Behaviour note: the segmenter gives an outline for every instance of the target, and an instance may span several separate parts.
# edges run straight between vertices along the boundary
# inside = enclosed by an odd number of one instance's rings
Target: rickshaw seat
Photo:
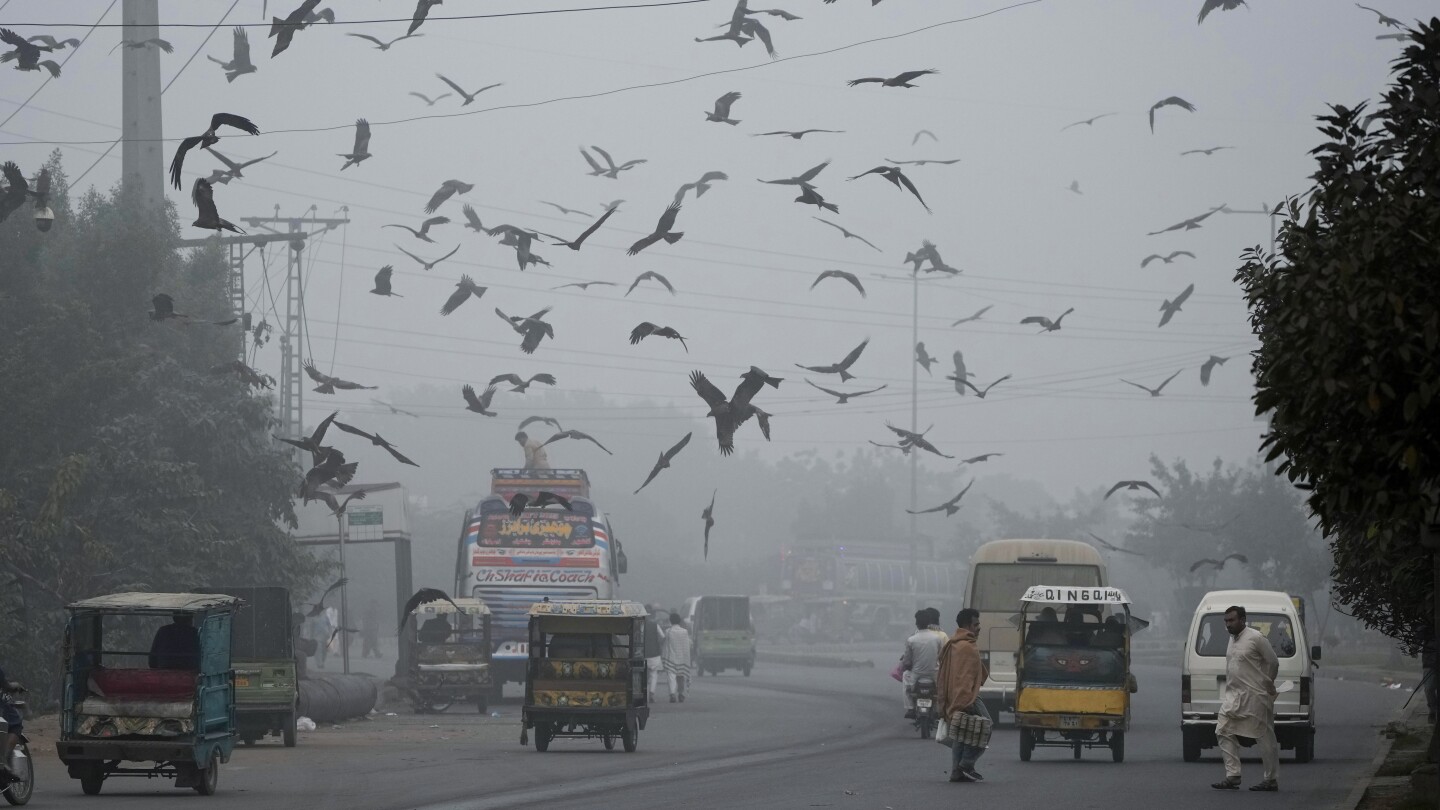
[[[90,692],[111,702],[129,700],[168,701],[188,701],[194,698],[198,672],[190,670],[132,669],[97,669],[92,671],[89,682]]]

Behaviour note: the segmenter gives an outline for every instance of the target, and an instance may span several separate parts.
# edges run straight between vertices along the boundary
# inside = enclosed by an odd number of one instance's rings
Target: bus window
[[[1041,583],[1048,585],[1097,586],[1102,585],[1100,569],[1096,566],[1052,563],[1028,563],[1020,564],[983,563],[975,565],[970,606],[984,612],[1013,612],[1018,610],[1021,597],[1028,586]]]

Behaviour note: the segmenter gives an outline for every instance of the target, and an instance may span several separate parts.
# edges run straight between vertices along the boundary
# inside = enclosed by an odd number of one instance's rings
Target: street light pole
[[[349,627],[348,618],[348,601],[347,597],[348,583],[346,564],[345,539],[345,514],[342,510],[337,516],[337,533],[339,553],[341,583],[340,590],[339,639],[341,643],[342,670],[344,674],[350,674],[350,666],[347,628]]]
[[[918,536],[917,522],[918,500],[918,451],[912,447],[910,454],[909,577],[912,595],[917,594],[918,574],[917,552]],[[918,265],[912,273],[912,335],[910,364],[912,371],[911,407],[912,415],[910,428],[913,433],[918,433],[918,364],[915,357],[915,348],[918,344],[918,292],[919,272]]]

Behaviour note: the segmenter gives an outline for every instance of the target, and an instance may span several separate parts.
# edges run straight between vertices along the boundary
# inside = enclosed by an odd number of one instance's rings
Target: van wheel
[[[637,749],[638,743],[638,726],[637,721],[632,718],[627,718],[624,722],[621,734],[621,739],[623,748],[626,753],[633,753]]]
[[[1020,757],[1021,761],[1026,762],[1031,761],[1032,754],[1035,746],[1035,740],[1030,730],[1022,728],[1019,732],[1020,748]]]
[[[1125,749],[1125,735],[1123,731],[1116,731],[1111,733],[1111,738],[1109,744],[1112,754],[1113,762],[1120,763],[1124,761]]]
[[[1186,762],[1198,762],[1201,756],[1201,746],[1198,734],[1192,732],[1187,729],[1182,729],[1182,746],[1183,760]]]
[[[205,767],[199,771],[197,783],[192,787],[200,795],[209,796],[214,794],[218,787],[218,775],[220,764],[220,755],[218,751],[213,749]]]
[[[1304,734],[1297,741],[1295,747],[1295,762],[1300,763],[1308,763],[1312,761],[1314,757],[1314,734],[1312,730]]]
[[[96,795],[100,794],[105,777],[102,763],[98,762],[85,763],[79,779],[81,784],[82,792],[86,795]]]

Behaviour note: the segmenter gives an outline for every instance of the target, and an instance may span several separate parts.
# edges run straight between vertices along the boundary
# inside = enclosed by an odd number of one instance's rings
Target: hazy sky
[[[942,23],[1006,7],[1004,2],[753,0],[752,7],[782,7],[804,19],[764,18],[782,58],[771,62],[759,44],[695,43],[732,13],[724,0],[665,8],[431,22],[383,54],[346,32],[399,37],[406,23],[310,27],[273,61],[265,28],[249,29],[258,72],[229,83],[206,55],[229,59],[232,24],[261,21],[261,0],[161,2],[161,21],[224,25],[202,49],[209,28],[164,28],[176,52],[161,57],[165,82],[200,48],[163,100],[166,137],[197,134],[216,110],[248,115],[263,129],[260,138],[228,137],[216,148],[237,159],[280,153],[214,193],[225,218],[348,209],[352,223],[308,248],[308,347],[322,370],[381,387],[378,396],[431,418],[453,420],[456,447],[470,430],[507,433],[531,408],[516,395],[497,395],[498,420],[465,414],[458,387],[507,372],[554,372],[562,388],[604,394],[609,406],[577,426],[631,452],[637,485],[655,454],[684,434],[685,417],[659,417],[658,405],[705,413],[686,376],[701,368],[727,392],[752,363],[787,379],[755,400],[775,415],[774,442],[766,447],[751,422],[737,443],[773,456],[892,440],[883,423],[910,420],[911,284],[901,258],[928,237],[963,275],[921,283],[920,338],[940,363],[919,384],[920,422],[940,449],[958,455],[1004,451],[991,470],[1038,479],[1055,492],[1147,473],[1146,457],[1248,460],[1258,442],[1247,353],[1256,346],[1233,274],[1242,249],[1269,240],[1263,215],[1211,216],[1199,231],[1145,235],[1222,204],[1252,210],[1308,188],[1316,113],[1378,95],[1401,45],[1353,2],[1266,0],[1195,23],[1200,0],[1038,1],[968,22]],[[0,128],[0,155],[32,170],[59,141],[100,141],[61,147],[72,180],[119,134],[122,30],[100,28],[27,107]],[[536,247],[554,266],[517,271],[512,250],[461,228],[460,202],[471,202],[484,218],[574,237],[590,219],[559,214],[540,199],[592,212],[618,197],[626,204],[580,251]],[[624,248],[652,228],[678,186],[712,169],[730,174],[702,199],[687,198],[677,224],[685,239],[627,258]],[[32,21],[94,23],[110,0],[0,0],[0,25]],[[755,181],[795,175],[828,158],[834,161],[815,182],[840,215],[823,214],[882,247],[878,253],[814,220],[815,208],[792,203],[796,190]],[[831,364],[869,337],[851,385],[809,374],[827,388],[889,388],[843,406],[805,385],[797,364]],[[435,246],[382,224],[418,225],[426,198],[449,177],[476,184],[440,210],[457,222],[433,230]],[[556,339],[528,358],[494,307],[516,315],[551,306]],[[935,213],[876,176],[846,181],[886,159],[961,158],[959,164],[904,167]],[[462,112],[453,95],[430,108],[407,92],[443,93],[437,70],[471,88],[503,81],[456,117],[383,125],[410,116]],[[449,0],[435,17],[588,5],[550,0]],[[944,377],[958,348],[981,384],[1012,373],[986,400],[958,396]],[[587,176],[577,145],[649,161],[614,180]],[[410,17],[412,0],[330,2],[339,19]],[[0,121],[9,117],[45,76],[0,69]],[[339,173],[358,116],[374,124],[370,161]],[[437,312],[462,272],[490,290],[447,318]],[[845,80],[936,67],[912,89],[845,86]],[[323,399],[307,392],[307,422],[334,406],[370,411],[368,391]],[[654,337],[632,348],[627,334],[641,320],[679,328],[691,347]],[[257,253],[246,266],[254,311],[274,323]],[[725,92],[740,91],[735,127],[706,122],[702,113]],[[108,188],[121,172],[118,147],[80,182]],[[1194,282],[1195,294],[1169,325],[1157,329],[1160,303]],[[1405,21],[1435,11],[1431,1],[1383,0],[1384,11]],[[1039,335],[1019,319],[1072,308],[1060,332]],[[376,269],[393,262],[396,299],[368,295]],[[826,268],[858,273],[869,298],[837,280],[806,288]],[[798,140],[749,137],[751,133],[811,127],[845,130]],[[434,259],[458,244],[460,253],[428,274],[391,245]],[[1151,135],[1146,109],[1171,94],[1190,100],[1198,110],[1161,109]],[[638,272],[663,272],[679,294],[647,284],[621,297]],[[1233,358],[1202,388],[1197,367],[1210,353]],[[1119,382],[1120,377],[1151,385],[1184,368],[1159,399]],[[443,383],[454,395],[421,402],[402,390]],[[1139,268],[1145,255],[1190,250],[1198,257]],[[186,192],[169,191],[185,223],[195,217]],[[208,174],[217,161],[192,152],[186,170]],[[623,286],[551,290],[582,279],[615,281]],[[952,321],[990,304],[983,320],[951,328]],[[586,100],[564,97],[677,81]],[[273,342],[257,364],[279,376]],[[83,37],[85,27],[21,30]],[[279,250],[272,253],[272,284],[281,283]],[[713,431],[698,442],[715,461]],[[1182,150],[1232,146],[1207,157]],[[1092,126],[1061,127],[1110,111]],[[939,137],[910,144],[921,128]],[[120,22],[119,3],[103,19]]]

